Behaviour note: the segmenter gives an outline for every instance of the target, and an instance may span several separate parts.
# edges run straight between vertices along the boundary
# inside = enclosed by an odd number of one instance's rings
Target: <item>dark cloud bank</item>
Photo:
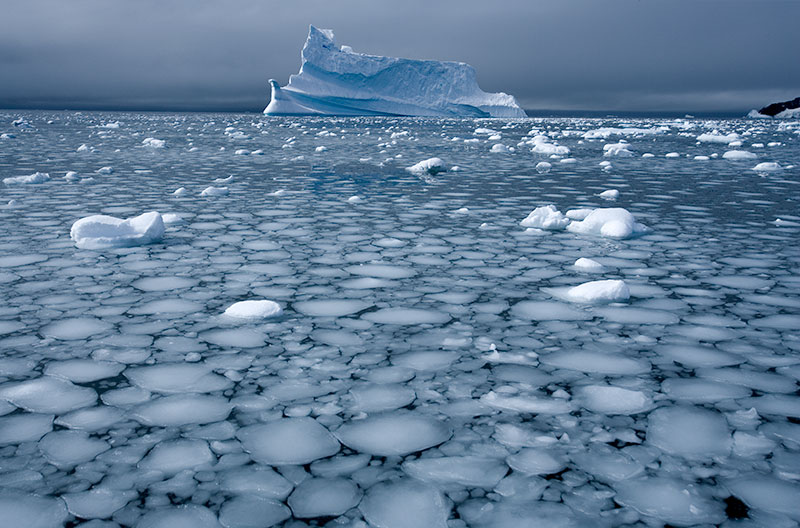
[[[0,9],[0,108],[202,110],[261,111],[269,99],[268,79],[274,77],[283,84],[299,67],[299,54],[310,23],[335,30],[338,42],[371,54],[464,61],[476,67],[482,89],[512,93],[525,109],[694,112],[738,112],[800,95],[800,34],[796,22],[800,17],[800,2],[793,0],[515,0],[488,2],[457,0],[350,1],[178,0],[4,0]]]

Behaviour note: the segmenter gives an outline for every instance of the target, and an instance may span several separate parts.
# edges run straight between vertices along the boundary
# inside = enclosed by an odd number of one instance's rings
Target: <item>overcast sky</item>
[[[335,30],[338,43],[351,45],[355,51],[383,55],[463,61],[475,66],[483,90],[511,92],[525,109],[669,111],[741,111],[800,96],[800,0],[428,0],[364,1],[342,0],[39,0],[0,0],[0,108],[91,108],[261,111],[269,100],[268,78],[275,78],[283,85],[300,67],[300,52],[310,24]]]

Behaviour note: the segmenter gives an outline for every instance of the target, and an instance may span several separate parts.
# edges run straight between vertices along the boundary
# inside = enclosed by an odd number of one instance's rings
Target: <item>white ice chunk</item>
[[[560,230],[565,229],[570,222],[553,204],[536,208],[524,219],[519,223],[524,227],[529,227],[548,230]]]
[[[94,215],[80,219],[73,224],[70,233],[71,238],[80,249],[95,249],[138,246],[158,242],[164,236],[165,228],[161,215],[157,212],[148,212],[132,218],[122,219],[104,215]]]
[[[779,163],[775,162],[762,162],[753,167],[752,171],[761,172],[774,172],[783,170]]]
[[[724,481],[725,487],[729,489],[731,493],[742,500],[748,507],[763,511],[787,516],[796,521],[800,521],[800,510],[798,506],[800,502],[800,485],[796,482],[792,482],[760,474],[751,474]]]
[[[213,373],[211,368],[202,363],[161,363],[156,365],[129,368],[123,373],[134,385],[150,391],[166,393],[195,392],[210,392],[227,389],[230,385],[230,381],[223,377]]]
[[[25,442],[36,442],[43,436],[51,431],[53,427],[53,415],[37,414],[26,414],[16,414],[0,418],[0,446],[19,444]]]
[[[272,499],[254,496],[240,496],[225,501],[220,510],[219,521],[226,528],[266,528],[277,525],[291,517],[291,511],[282,503]]]
[[[69,360],[48,363],[44,371],[45,374],[51,376],[78,383],[84,383],[117,376],[126,366],[120,363],[109,361],[100,361],[88,359],[73,359]]]
[[[162,472],[166,475],[174,475],[182,471],[202,468],[212,465],[216,458],[209,448],[207,442],[200,440],[180,439],[159,443],[138,463],[139,469]]]
[[[551,288],[543,290],[563,299],[573,302],[580,303],[591,303],[595,304],[625,302],[629,300],[630,296],[630,291],[626,283],[621,280],[599,280],[587,282],[571,288]]]
[[[427,174],[434,175],[438,173],[447,171],[447,167],[443,161],[437,157],[433,157],[419,162],[412,166],[406,168],[409,172],[420,175],[423,174]]]
[[[723,159],[734,160],[741,160],[756,159],[757,155],[748,151],[738,150],[733,150],[729,151],[726,151],[722,156]]]
[[[135,528],[221,528],[216,516],[212,511],[205,507],[192,504],[173,506],[152,510],[144,514],[136,523]]]
[[[414,390],[406,386],[398,384],[361,384],[352,386],[350,393],[353,398],[354,404],[354,409],[363,412],[371,413],[394,410],[408,405],[415,400],[416,394]]]
[[[592,259],[581,257],[575,261],[573,266],[577,269],[587,272],[601,272],[604,270],[604,266],[598,262]]]
[[[229,191],[227,187],[220,187],[208,186],[199,194],[202,196],[223,196],[228,195]]]
[[[237,436],[242,443],[243,448],[258,462],[270,465],[301,464],[307,464],[321,458],[325,458],[336,454],[340,448],[339,443],[327,429],[318,422],[310,418],[304,417],[297,418],[283,418],[272,422],[244,427],[237,432]]]
[[[551,450],[536,448],[525,448],[516,453],[511,455],[506,458],[507,464],[513,469],[528,475],[544,475],[557,473],[566,467],[566,459],[559,454]]]
[[[605,200],[614,201],[618,199],[620,194],[618,190],[614,189],[610,189],[599,193],[599,197]]]
[[[64,500],[70,513],[83,519],[102,519],[111,517],[116,511],[122,508],[129,502],[139,496],[137,491],[129,490],[122,490],[103,488],[94,488],[87,491],[72,493],[66,493],[61,496]]]
[[[22,184],[40,184],[46,182],[50,180],[49,173],[37,172],[30,175],[14,177],[8,177],[3,179],[3,183],[7,185]]]
[[[385,414],[375,415],[362,420],[353,420],[346,423],[334,432],[339,441],[355,451],[380,456],[404,455],[438,445],[449,439],[453,431],[445,424],[433,418],[415,413],[405,412],[394,412]]]
[[[650,364],[647,360],[629,358],[619,354],[603,353],[584,350],[561,350],[547,354],[543,354],[539,359],[542,363],[550,366],[584,372],[611,375],[635,375],[649,372],[651,368]]]
[[[142,145],[145,147],[152,148],[156,149],[165,148],[166,141],[165,140],[149,137],[142,140]]]
[[[70,469],[79,464],[93,460],[96,456],[112,448],[107,442],[98,438],[90,437],[86,432],[69,430],[60,430],[47,433],[39,442],[39,449],[50,463],[61,469]]]
[[[593,211],[580,222],[574,221],[567,226],[567,230],[577,234],[591,235],[623,239],[647,232],[648,228],[641,224],[636,222],[634,217],[628,210],[621,208],[600,208]]]
[[[259,319],[277,316],[282,313],[282,309],[278,303],[270,300],[248,300],[234,303],[225,310],[224,315],[235,318],[252,319]]]

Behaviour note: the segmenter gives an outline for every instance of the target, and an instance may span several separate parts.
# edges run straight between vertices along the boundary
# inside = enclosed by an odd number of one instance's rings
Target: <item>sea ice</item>
[[[226,419],[231,411],[232,407],[228,400],[220,397],[194,394],[187,395],[178,394],[154,399],[138,406],[131,411],[134,418],[144,424],[151,426],[179,426],[193,424],[203,424],[216,422]]]
[[[59,430],[46,434],[39,442],[39,449],[50,463],[61,469],[68,470],[79,464],[93,460],[98,455],[112,448],[107,442],[98,438],[90,437],[85,431]]]
[[[13,382],[0,385],[0,398],[16,406],[31,412],[51,414],[60,414],[91,405],[97,401],[97,394],[94,389],[73,384],[68,381],[48,376],[41,377],[21,382]]]
[[[403,463],[402,469],[410,476],[423,481],[444,485],[457,484],[471,488],[477,488],[492,489],[508,473],[508,467],[501,460],[494,458],[471,456],[448,456],[444,457],[427,457],[414,460],[409,460]]]
[[[135,528],[222,528],[215,515],[212,511],[205,507],[192,504],[172,506],[154,509],[144,514],[136,523]]]
[[[632,508],[644,515],[675,526],[691,526],[703,524],[719,524],[726,519],[722,502],[713,500],[690,484],[669,478],[650,477],[619,482],[615,486],[617,493],[615,501]]]
[[[447,172],[447,167],[443,161],[437,157],[433,157],[419,162],[412,166],[406,168],[409,172],[420,175],[421,174],[426,174],[435,175],[441,172]]]
[[[219,522],[225,528],[266,528],[277,525],[291,517],[291,512],[283,503],[267,498],[255,496],[240,496],[226,500],[220,509]]]
[[[171,476],[185,470],[192,470],[210,466],[216,461],[216,457],[210,450],[206,441],[193,439],[180,439],[159,443],[139,462],[138,467],[143,470],[156,471]]]
[[[276,421],[244,427],[237,432],[237,436],[240,440],[244,449],[259,463],[271,465],[307,464],[321,458],[325,458],[336,454],[340,448],[339,443],[323,425],[313,419],[305,417],[297,418],[283,418]]]
[[[4,524],[10,527],[39,528],[54,528],[63,526],[69,516],[64,502],[59,498],[42,496],[4,489],[0,493],[0,518]]]
[[[288,498],[288,503],[295,517],[300,518],[310,518],[338,516],[357,506],[362,497],[362,493],[358,486],[351,480],[340,478],[309,478],[300,483]]]
[[[40,184],[46,182],[50,180],[49,173],[37,172],[28,176],[8,177],[3,179],[3,183],[7,185],[22,184]]]
[[[432,447],[441,444],[450,438],[452,431],[447,425],[433,418],[415,413],[398,411],[390,413],[374,415],[362,420],[351,420],[334,432],[339,441],[353,450],[378,456],[404,455]]]
[[[626,415],[637,414],[649,410],[652,406],[652,399],[643,392],[624,388],[604,385],[589,385],[576,388],[576,400],[585,408],[593,412],[611,415]]]
[[[138,493],[132,490],[120,490],[100,487],[85,491],[63,494],[62,496],[70,513],[83,519],[102,519],[111,517],[117,511],[122,508],[129,502],[137,497]]]
[[[687,406],[671,406],[658,408],[648,415],[647,432],[647,442],[670,454],[684,457],[688,459],[708,459],[715,456],[724,456],[730,453],[732,442],[731,434],[727,422],[722,414],[699,407]]]
[[[259,319],[277,316],[282,313],[282,309],[278,303],[268,300],[248,300],[234,303],[224,311],[224,315],[235,318],[252,319]]]
[[[157,212],[148,212],[132,218],[122,219],[104,215],[94,215],[80,219],[73,224],[70,233],[71,238],[80,249],[98,249],[137,246],[159,242],[164,235],[165,229],[161,215]]]
[[[598,262],[592,259],[582,257],[577,259],[573,265],[577,269],[581,271],[590,272],[601,272],[604,270],[604,266]]]
[[[388,482],[382,482],[370,487],[360,504],[359,509],[369,524],[378,528],[447,528],[450,508],[445,498],[439,490],[432,486],[420,482],[414,479],[405,478]]]
[[[202,196],[223,196],[228,195],[229,191],[227,187],[220,187],[208,186],[199,194]]]
[[[587,282],[571,288],[553,288],[545,290],[556,296],[572,302],[581,303],[612,303],[629,301],[630,295],[630,291],[626,283],[621,280],[599,280]]]
[[[726,151],[722,156],[723,159],[734,160],[739,160],[756,159],[757,155],[748,151],[738,150],[733,150],[729,151]]]

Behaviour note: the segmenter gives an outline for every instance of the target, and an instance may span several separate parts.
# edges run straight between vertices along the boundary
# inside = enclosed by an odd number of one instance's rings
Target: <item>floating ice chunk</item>
[[[665,154],[665,157],[668,158],[679,158],[680,156],[680,154],[676,152],[672,152]]]
[[[495,144],[491,147],[490,152],[495,153],[507,153],[514,152],[514,148],[513,147],[509,147],[501,143],[497,143],[499,144]]]
[[[361,300],[344,299],[331,299],[327,300],[320,300],[300,301],[292,304],[293,309],[302,314],[310,316],[327,317],[340,317],[355,314],[368,308],[372,305]]]
[[[221,528],[216,516],[212,511],[205,507],[192,504],[173,506],[152,510],[140,517],[134,528]]]
[[[748,507],[758,510],[787,516],[796,521],[800,521],[800,512],[797,507],[800,502],[800,487],[797,483],[779,479],[772,476],[766,476],[759,474],[751,474],[723,481],[723,485],[735,496],[741,499]]]
[[[347,200],[348,203],[359,203],[363,201],[363,199],[359,196],[356,195],[349,197]]]
[[[80,178],[77,172],[73,171],[67,171],[65,174],[64,179],[69,182],[71,182],[78,181]]]
[[[220,509],[219,522],[226,528],[266,528],[277,525],[291,517],[291,512],[284,504],[272,499],[255,496],[240,496],[225,501]],[[187,524],[186,528],[190,528]]]
[[[617,200],[620,194],[618,190],[614,189],[610,189],[599,193],[599,197],[605,200],[613,201]]]
[[[550,230],[560,230],[565,229],[570,222],[554,205],[541,206],[536,208],[524,219],[519,223],[524,227],[529,227]]]
[[[581,257],[575,261],[573,266],[577,269],[581,271],[588,272],[601,272],[604,270],[604,266],[598,262],[592,259]]]
[[[460,354],[456,352],[437,350],[439,351],[415,351],[397,354],[392,354],[391,359],[392,364],[397,366],[410,368],[417,371],[439,371],[447,368],[455,361],[459,358]]]
[[[222,347],[233,348],[255,348],[263,346],[266,341],[266,335],[259,331],[248,329],[226,329],[224,330],[214,330],[202,333],[201,338],[205,341]]]
[[[187,194],[188,192],[186,188],[184,187],[180,187],[171,193],[175,196],[183,196]]]
[[[92,438],[86,432],[69,430],[60,430],[47,433],[39,442],[39,449],[50,463],[61,469],[70,469],[79,464],[93,460],[98,455],[112,448],[107,442],[98,438]]]
[[[97,399],[97,394],[94,389],[75,385],[68,381],[47,376],[37,378],[25,381],[0,385],[0,398],[16,406],[32,412],[54,414],[60,414],[94,404]]]
[[[592,373],[611,375],[634,375],[646,373],[652,369],[649,361],[629,358],[621,355],[580,350],[560,350],[539,356],[541,363],[554,367]]]
[[[432,486],[420,482],[414,479],[402,479],[391,482],[383,482],[376,484],[369,489],[360,504],[359,509],[369,524],[378,528],[447,528],[450,508],[441,492]]]
[[[524,448],[517,453],[509,456],[506,459],[507,464],[513,469],[528,475],[544,475],[557,473],[566,467],[566,459],[562,456],[550,450],[534,448]]]
[[[671,398],[676,400],[693,403],[712,403],[727,399],[737,399],[747,397],[753,392],[746,387],[696,378],[668,378],[662,384],[662,391]]]
[[[213,183],[229,183],[233,181],[233,175],[230,175],[224,178],[222,177],[214,179]]]
[[[179,224],[184,222],[183,217],[177,214],[173,213],[167,213],[162,216],[162,220],[165,225],[174,225]]]
[[[530,396],[505,396],[492,391],[480,397],[481,403],[497,409],[525,413],[549,415],[567,414],[573,409],[569,402],[560,399],[550,398],[542,398]]]
[[[416,394],[414,390],[404,385],[388,383],[390,384],[366,384],[356,385],[351,388],[350,393],[353,398],[354,404],[354,409],[363,412],[371,413],[394,410],[408,405],[416,399]]]
[[[452,434],[452,430],[445,424],[433,418],[415,413],[403,412],[394,412],[371,416],[363,420],[354,420],[346,423],[334,432],[339,441],[355,451],[380,456],[389,456],[404,455],[429,448],[440,444],[448,440]]]
[[[600,208],[594,210],[581,221],[575,221],[571,223],[566,227],[568,231],[579,234],[600,236],[614,238],[623,239],[642,234],[648,231],[648,227],[636,222],[634,217],[628,210],[621,208]]]
[[[534,141],[534,146],[531,150],[532,153],[549,156],[555,155],[556,156],[562,156],[567,155],[571,152],[568,147],[561,145],[557,145],[549,142],[545,139]],[[542,136],[537,136],[538,138]]]
[[[82,340],[94,335],[100,334],[106,332],[111,329],[111,325],[99,319],[91,318],[74,318],[70,319],[62,319],[45,326],[41,331],[42,335],[61,340]]]
[[[649,414],[647,429],[647,442],[661,449],[670,454],[691,459],[708,459],[715,456],[725,456],[730,453],[732,445],[731,433],[723,414],[698,407],[684,406],[671,406],[657,409]]]
[[[389,279],[394,279],[407,278],[416,275],[416,272],[408,266],[399,266],[380,264],[362,264],[364,265],[350,266],[344,268],[347,272],[355,275],[359,275],[373,277]]]
[[[222,196],[226,195],[230,192],[227,187],[220,187],[208,186],[199,194],[202,196]]]
[[[728,144],[735,141],[739,140],[739,135],[735,133],[726,134],[722,134],[715,130],[710,133],[704,133],[697,136],[697,141],[702,142],[715,143]]]
[[[752,171],[761,172],[772,172],[779,171],[783,170],[779,163],[773,162],[762,162],[753,167]]]
[[[351,480],[340,478],[309,478],[300,483],[287,500],[294,516],[298,518],[310,518],[339,516],[358,505],[362,497],[362,493],[358,486]]]
[[[511,313],[516,317],[527,320],[546,321],[565,321],[588,320],[593,317],[589,314],[571,307],[563,303],[546,301],[522,301],[511,307]]]
[[[460,518],[471,528],[575,528],[605,526],[597,517],[591,519],[587,516],[572,509],[563,502],[539,501],[541,482],[545,480],[528,476],[528,482],[519,482],[520,496],[519,500],[489,501],[482,499],[473,499],[462,502],[458,507]],[[517,492],[508,490],[509,498],[516,499]],[[515,480],[513,472],[509,479]]]
[[[165,148],[165,140],[148,137],[141,142],[144,147],[152,148],[156,149],[157,148]]]
[[[85,144],[81,144],[76,150],[78,152],[85,152],[89,151],[89,147]]]
[[[166,393],[174,393],[189,392],[198,393],[218,391],[226,389],[231,385],[230,381],[223,377],[213,373],[211,368],[202,363],[161,363],[155,365],[129,368],[122,373],[135,385],[150,391]]]
[[[270,300],[249,300],[237,302],[230,306],[225,310],[224,315],[230,317],[248,319],[259,319],[277,316],[282,313],[282,309],[278,303]]]
[[[677,480],[667,478],[652,477],[623,481],[615,484],[617,495],[613,498],[616,502],[632,508],[646,516],[654,518],[661,522],[677,526],[690,526],[704,524],[718,525],[726,519],[722,501],[715,501],[703,494],[690,484]]]
[[[474,456],[448,456],[436,458],[421,458],[404,462],[402,468],[408,475],[420,480],[442,485],[457,484],[471,488],[479,488],[492,489],[508,473],[508,467],[499,459]]]
[[[165,229],[161,215],[157,212],[148,212],[132,218],[122,219],[104,215],[94,215],[80,219],[73,224],[70,233],[71,238],[80,249],[96,249],[137,246],[159,242],[164,235]]]
[[[604,385],[590,385],[576,388],[576,399],[583,407],[593,412],[611,415],[626,415],[637,414],[649,410],[652,406],[652,399],[644,393],[639,391]]]
[[[412,166],[406,168],[406,170],[412,173],[420,175],[421,174],[427,174],[434,175],[441,172],[446,172],[447,168],[444,162],[439,157],[434,157],[419,162]]]
[[[757,158],[757,155],[748,151],[738,150],[732,150],[730,151],[726,151],[722,156],[723,159],[734,160],[742,160],[753,159]]]
[[[221,490],[232,494],[253,495],[279,500],[284,500],[291,492],[294,486],[285,478],[270,468],[257,465],[250,465],[228,470],[221,473],[219,478]]]
[[[56,528],[64,525],[68,517],[67,509],[63,501],[56,497],[46,497],[3,489],[0,493],[0,518],[3,524],[9,527],[30,528]]]
[[[73,359],[69,360],[48,363],[44,371],[46,375],[60,378],[77,383],[84,383],[117,376],[126,366],[120,363],[108,361],[99,361],[91,359]]]
[[[55,422],[58,425],[72,429],[91,431],[96,431],[103,430],[122,420],[124,416],[124,412],[120,409],[106,405],[79,409],[60,416]]]
[[[552,164],[548,162],[542,161],[541,161],[536,164],[535,169],[536,169],[538,173],[543,174],[547,173],[551,170],[552,166]]]
[[[590,451],[577,453],[570,456],[579,469],[594,476],[602,481],[611,483],[630,479],[637,476],[644,472],[644,465],[628,456],[623,451],[607,446],[599,446],[593,445]]]
[[[102,519],[111,517],[116,511],[122,508],[129,502],[138,496],[138,492],[131,490],[121,490],[105,488],[94,488],[90,490],[73,493],[66,493],[61,496],[64,500],[70,513],[83,519]]]
[[[325,458],[336,454],[340,448],[339,442],[334,437],[326,428],[313,419],[305,417],[297,418],[283,418],[269,423],[253,425],[242,428],[237,432],[237,436],[242,443],[243,448],[258,462],[270,465],[307,464],[321,458]]]
[[[448,322],[451,318],[445,313],[432,310],[409,308],[385,308],[364,314],[362,318],[376,323],[402,325],[437,324],[442,324]]]
[[[597,281],[590,281],[568,289],[564,288],[547,289],[545,290],[559,297],[572,302],[581,303],[611,303],[628,301],[630,297],[630,291],[626,283],[621,280],[599,280]]]
[[[193,439],[181,439],[158,443],[138,464],[139,469],[162,472],[166,475],[174,475],[182,471],[207,467],[217,460],[210,450],[206,441]]]
[[[615,144],[606,144],[603,148],[604,152],[604,156],[629,157],[633,156],[634,154],[629,148],[631,145],[625,142],[620,142]]]
[[[642,153],[642,158],[651,158],[655,157],[655,155],[651,153],[644,153],[643,155]]]
[[[577,159],[575,158],[564,158],[560,160],[559,159],[559,163],[564,164],[572,164],[577,163]]]
[[[249,155],[250,153],[250,151],[246,149],[237,149],[236,151],[235,149],[234,155]]]
[[[221,421],[226,419],[232,410],[232,406],[226,398],[214,396],[192,394],[188,395],[179,394],[155,399],[140,405],[132,410],[132,414],[135,419],[146,425],[167,427],[194,424],[203,424]]]
[[[3,179],[3,183],[7,185],[20,184],[40,184],[46,182],[50,180],[49,173],[37,172],[28,176],[8,177]]]
[[[98,169],[95,171],[99,174],[101,174],[106,175],[111,174],[114,172],[112,167],[108,166],[105,166]]]
[[[0,446],[17,444],[25,442],[36,442],[43,436],[51,431],[53,427],[53,415],[35,414],[29,414],[16,414],[0,418]]]
[[[579,220],[577,221],[583,220],[592,213],[596,209],[590,208],[581,208],[577,209],[573,209],[569,210],[564,215],[571,220]]]

